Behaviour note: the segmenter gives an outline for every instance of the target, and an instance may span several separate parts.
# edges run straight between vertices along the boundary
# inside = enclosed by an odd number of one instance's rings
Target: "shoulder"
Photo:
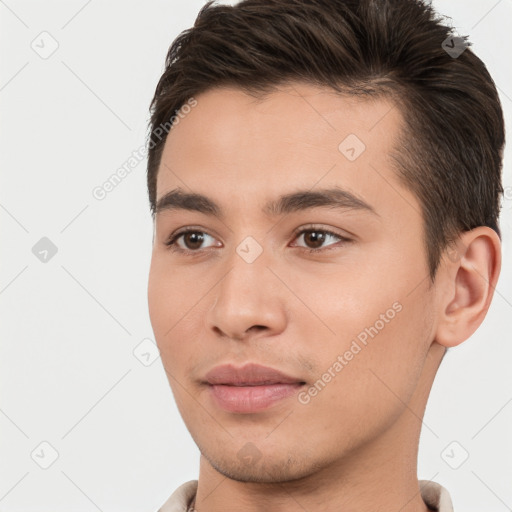
[[[198,482],[197,480],[191,480],[184,483],[177,488],[171,495],[163,505],[159,508],[157,512],[186,512],[189,504],[196,494]]]
[[[439,483],[427,480],[419,480],[420,489],[423,500],[428,507],[438,512],[453,512],[453,506],[449,492],[441,485]]]

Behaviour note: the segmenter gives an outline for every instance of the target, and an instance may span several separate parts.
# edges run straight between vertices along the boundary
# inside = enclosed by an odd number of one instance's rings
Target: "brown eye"
[[[326,236],[324,232],[316,230],[314,231],[310,230],[305,232],[304,236],[304,240],[308,245],[308,247],[313,248],[317,248],[321,247],[326,238]]]
[[[350,242],[350,239],[328,230],[316,228],[310,228],[308,229],[304,229],[296,233],[297,239],[303,238],[305,245],[299,245],[301,248],[310,252],[315,252],[319,253],[325,250],[335,249],[336,243],[331,243],[326,246],[323,245],[327,240],[332,239],[344,242]]]
[[[211,238],[213,241],[213,237],[199,230],[188,229],[170,236],[170,237],[165,243],[171,250],[179,252],[200,252],[198,251],[204,247],[201,247],[207,238]],[[183,244],[178,243],[183,238]]]
[[[204,238],[201,232],[189,232],[182,235],[184,243],[187,249],[199,249],[204,240]]]

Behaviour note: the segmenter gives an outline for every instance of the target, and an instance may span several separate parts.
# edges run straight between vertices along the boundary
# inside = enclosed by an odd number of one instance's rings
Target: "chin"
[[[233,459],[224,459],[220,460],[207,456],[203,454],[213,468],[222,475],[233,480],[241,482],[264,483],[280,483],[289,482],[302,479],[312,474],[317,470],[311,461],[293,461],[288,458],[284,457],[280,459],[275,458],[271,460],[266,460],[264,455],[257,463],[252,464],[241,461],[235,455]]]

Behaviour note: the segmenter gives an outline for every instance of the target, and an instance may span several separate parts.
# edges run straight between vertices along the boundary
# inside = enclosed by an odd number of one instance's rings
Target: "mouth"
[[[208,392],[214,406],[231,413],[254,413],[263,411],[296,395],[306,383],[303,379],[288,375],[279,370],[254,363],[249,363],[241,367],[228,364],[215,367],[206,374],[202,384],[207,385]]]

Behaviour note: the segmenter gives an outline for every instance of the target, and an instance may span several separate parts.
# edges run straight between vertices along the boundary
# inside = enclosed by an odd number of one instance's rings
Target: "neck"
[[[334,464],[321,468],[301,479],[284,482],[242,482],[231,479],[218,472],[202,454],[200,460],[200,469],[195,504],[196,512],[255,512],[266,509],[278,512],[295,512],[299,509],[332,512],[355,510],[359,512],[370,512],[377,509],[381,512],[426,512],[430,510],[422,499],[417,476],[417,454],[422,421],[431,386],[445,349],[436,343],[432,343],[417,387],[411,399],[397,421],[372,441],[358,447]]]

